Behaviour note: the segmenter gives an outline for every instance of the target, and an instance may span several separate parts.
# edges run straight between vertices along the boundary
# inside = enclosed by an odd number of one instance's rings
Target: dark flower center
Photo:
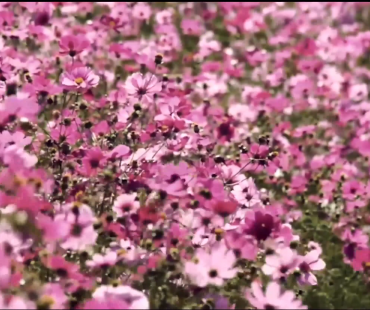
[[[139,88],[137,92],[139,96],[140,95],[141,96],[146,94],[146,90],[143,88]]]
[[[356,243],[350,243],[344,247],[344,253],[349,260],[350,260],[354,259],[355,255],[356,245]]]
[[[175,174],[172,174],[169,180],[168,179],[168,183],[172,184],[173,183],[175,182],[180,178],[179,175]]]
[[[99,167],[99,160],[97,159],[91,159],[90,162],[91,167],[95,169]]]
[[[250,201],[253,197],[253,196],[249,194],[248,193],[245,197],[246,200]]]
[[[125,204],[120,208],[125,212],[129,212],[131,209],[131,204]]]
[[[4,245],[4,249],[6,254],[8,255],[12,254],[13,250],[13,247],[7,242],[5,242]]]
[[[277,309],[275,307],[269,304],[266,304],[264,308],[266,310],[272,310]]]
[[[285,266],[283,266],[280,268],[280,272],[283,274],[284,274],[290,269]]]
[[[64,278],[68,276],[68,271],[66,269],[62,268],[58,268],[57,270],[56,268],[56,273],[59,277],[63,277]]]
[[[72,235],[77,237],[80,236],[83,230],[83,229],[80,225],[76,224],[74,225],[73,226],[71,232]]]
[[[209,277],[213,278],[217,277],[218,273],[217,274],[217,270],[213,269],[209,271]]]
[[[267,214],[266,215],[262,215],[257,218],[256,219],[252,226],[245,232],[255,237],[258,241],[266,240],[271,234],[274,228],[274,221],[271,215]]]
[[[302,262],[304,263],[301,263],[299,267],[302,272],[304,273],[308,273],[310,271],[310,267],[306,262]]]
[[[208,226],[211,222],[210,218],[204,218],[202,219],[202,223],[204,226]]]
[[[9,142],[5,144],[5,148],[9,146],[13,145],[16,143],[13,141],[9,141]]]
[[[43,90],[39,92],[39,96],[42,97],[47,97],[48,96],[48,92],[44,90]]]
[[[232,133],[232,129],[229,123],[223,123],[218,127],[219,135],[222,136],[231,137],[233,132]]]
[[[35,25],[44,26],[48,24],[50,18],[48,13],[46,12],[42,12],[38,14],[37,15],[35,19]]]

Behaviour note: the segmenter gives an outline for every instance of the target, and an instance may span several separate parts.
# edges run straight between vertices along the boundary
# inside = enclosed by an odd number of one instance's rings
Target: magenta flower
[[[245,233],[254,237],[258,241],[263,241],[270,237],[274,232],[278,231],[280,227],[280,223],[274,217],[274,216],[263,209],[255,208],[256,209],[248,210],[245,214],[245,225],[243,225],[243,229]]]
[[[12,145],[7,147],[4,151],[3,156],[3,162],[15,171],[24,168],[29,168],[34,167],[38,160],[37,156],[29,154],[21,147],[17,145]]]
[[[49,283],[47,284],[46,284],[39,299],[38,304],[41,308],[42,306],[47,307],[51,307],[48,309],[63,309],[65,306],[68,300],[67,296],[64,293],[64,291],[60,284],[56,283]]]
[[[94,147],[87,151],[86,150],[86,155],[82,161],[83,165],[81,172],[83,171],[87,176],[93,176],[97,174],[100,168],[101,169],[102,168],[105,161],[105,156],[99,147]]]
[[[85,90],[96,87],[99,83],[100,78],[89,68],[87,67],[78,66],[78,67],[73,68],[66,72],[62,74],[61,79],[61,83],[66,89],[73,90]]]
[[[144,75],[140,73],[135,73],[129,77],[126,81],[125,87],[128,94],[140,100],[144,103],[149,103],[153,101],[153,95],[161,91],[162,90],[162,86],[157,77],[153,74],[148,73]]]
[[[364,249],[361,249],[357,250],[355,254],[355,258],[352,263],[352,267],[357,271],[362,271],[365,269],[369,269],[370,267],[370,249],[368,248]]]
[[[18,118],[24,118],[30,121],[33,121],[37,119],[37,115],[40,108],[38,104],[32,99],[24,98],[13,96],[7,98],[4,102],[0,102],[0,123],[11,122]]]
[[[83,36],[79,35],[68,35],[62,37],[59,44],[60,46],[60,52],[62,55],[67,54],[69,54],[72,58],[88,48],[90,44],[88,40]]]

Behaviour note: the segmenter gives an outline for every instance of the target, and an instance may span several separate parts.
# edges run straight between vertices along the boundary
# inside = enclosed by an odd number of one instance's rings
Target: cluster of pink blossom
[[[370,305],[368,290],[370,283],[370,180],[370,103],[368,89],[370,78],[370,3],[365,2],[68,2],[0,2],[0,309],[250,309],[365,308]]]

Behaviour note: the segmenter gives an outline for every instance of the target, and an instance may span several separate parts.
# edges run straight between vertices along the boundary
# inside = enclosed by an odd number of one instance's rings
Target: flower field
[[[370,93],[370,2],[0,2],[0,309],[370,309]]]

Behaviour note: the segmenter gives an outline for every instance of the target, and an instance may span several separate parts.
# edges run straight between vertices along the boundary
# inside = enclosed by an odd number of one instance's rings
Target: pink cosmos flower
[[[246,211],[245,216],[244,222],[243,229],[246,234],[254,237],[258,242],[263,241],[269,238],[273,233],[277,232],[280,228],[280,222],[275,219],[273,215],[263,209],[259,208],[255,208]]]
[[[12,145],[7,147],[4,151],[3,156],[3,162],[15,171],[16,171],[23,168],[29,168],[34,167],[38,160],[37,156],[28,154],[23,148],[24,147],[20,147],[17,145]]]
[[[36,101],[32,99],[28,99],[15,96],[10,96],[5,101],[0,103],[0,123],[4,123],[6,122],[15,120],[17,118],[25,118],[31,121],[35,121],[40,108]]]
[[[19,131],[12,133],[8,131],[3,131],[0,135],[0,156],[8,146],[12,145],[16,145],[21,148],[23,148],[31,143],[32,139],[31,137],[26,137],[24,133],[20,131]]]
[[[143,2],[138,2],[133,8],[132,12],[132,16],[137,19],[142,20],[147,20],[150,18],[151,12],[151,8],[147,3]]]
[[[257,309],[307,309],[307,306],[303,305],[300,300],[296,299],[296,294],[292,291],[288,291],[282,292],[280,285],[275,282],[270,282],[267,286],[265,293],[264,293],[260,284],[256,281],[251,284],[251,289],[246,291],[246,297],[251,304]]]
[[[93,294],[94,299],[102,301],[106,301],[112,298],[115,300],[119,300],[123,301],[131,307],[125,309],[149,309],[149,302],[147,298],[143,293],[128,286],[117,286],[117,287],[105,285],[101,285],[101,286],[97,288]]]
[[[80,35],[68,35],[62,37],[59,44],[60,46],[60,53],[63,55],[68,54],[72,57],[76,56],[89,47],[90,43],[89,42],[84,36]]]
[[[38,95],[45,98],[49,95],[54,95],[60,93],[61,93],[62,89],[61,87],[53,84],[50,80],[43,76],[34,76],[32,84],[26,84],[23,88],[23,90],[33,95]]]
[[[3,309],[15,309],[13,310],[20,309],[30,309],[29,307],[30,305],[23,299],[21,297],[15,296],[13,295],[8,301],[1,293],[0,296],[0,308]]]
[[[70,227],[69,223],[65,222],[63,217],[60,217],[54,220],[47,216],[43,214],[38,214],[37,219],[37,227],[43,231],[43,237],[47,244],[47,249],[53,251],[55,247],[57,241],[62,240],[68,236]]]
[[[135,73],[129,77],[126,81],[125,88],[128,94],[140,100],[144,103],[148,103],[153,101],[153,95],[161,91],[162,90],[162,86],[158,79],[154,74],[148,73],[144,75],[140,73]]]
[[[187,19],[183,19],[181,23],[181,27],[185,35],[195,35],[197,36],[201,34],[202,32],[202,28],[200,22],[196,20]]]
[[[44,306],[49,308],[50,309],[63,309],[65,306],[68,300],[67,296],[65,295],[64,291],[60,285],[61,284],[55,283],[47,283],[43,288],[41,296],[39,297],[38,304],[40,307]]]
[[[137,195],[135,194],[123,194],[119,196],[118,196],[115,201],[113,206],[113,210],[119,217],[124,216],[128,214],[134,213],[140,208],[140,204],[138,200],[137,199]]]
[[[236,261],[236,258],[233,251],[227,249],[224,243],[217,243],[212,247],[211,252],[207,252],[205,249],[201,248],[197,250],[196,255],[197,263],[191,262],[189,261],[185,263],[185,269],[184,271],[193,283],[200,287],[204,287],[210,284],[221,286],[224,282],[224,280],[233,278],[239,270],[233,266]]]
[[[11,258],[5,251],[5,242],[3,242],[1,247],[0,248],[0,276],[1,274],[0,283],[0,288],[4,288],[8,286],[9,286],[9,282],[11,278]],[[10,246],[12,245],[11,243]]]
[[[94,215],[90,207],[86,205],[82,204],[75,204],[71,203],[64,206],[64,212],[56,215],[54,219],[56,221],[64,221],[69,225],[68,229],[69,233],[67,237],[62,241],[61,247],[65,249],[78,250],[82,251],[95,243],[98,235],[93,226],[95,219]]]
[[[357,271],[362,271],[366,268],[369,268],[370,266],[370,249],[368,248],[364,248],[366,249],[360,249],[356,251],[354,260],[352,262],[352,267]]]
[[[260,194],[252,178],[248,178],[248,179],[235,186],[231,192],[239,203],[245,205],[245,206],[250,208],[261,203]]]
[[[121,239],[117,245],[117,242],[113,242],[111,245],[113,251],[117,251],[118,254],[120,258],[122,258],[127,262],[137,261],[139,259],[146,256],[146,251],[138,246],[133,242],[129,239]]]
[[[94,298],[87,301],[84,305],[84,309],[88,310],[93,309],[102,310],[109,309],[113,309],[117,310],[122,309],[132,309],[128,303],[116,297],[109,296],[109,298],[103,299],[96,299]]]
[[[317,280],[316,276],[312,273],[312,271],[316,271],[323,270],[324,269],[326,265],[324,261],[319,257],[321,253],[317,250],[312,250],[304,256],[301,256],[300,259],[299,268],[302,274],[301,275],[298,281],[302,284],[315,285],[317,284]]]
[[[266,256],[266,262],[264,266],[263,264],[262,270],[264,274],[271,276],[275,280],[282,278],[284,278],[295,270],[299,263],[299,258],[296,252],[287,247],[283,248],[276,249],[276,254]]]
[[[94,147],[86,152],[86,155],[82,161],[83,162],[83,166],[82,170],[85,174],[89,176],[93,176],[97,174],[100,168],[101,169],[102,168],[105,161],[105,157],[103,153],[99,147]]]
[[[257,242],[251,237],[246,236],[234,230],[230,230],[232,231],[227,231],[225,237],[225,241],[228,247],[233,250],[235,254],[238,259],[240,257],[248,260],[253,261],[255,260],[258,253],[258,249]]]
[[[161,113],[155,116],[154,120],[159,121],[161,124],[169,126],[175,127],[180,130],[185,128],[185,121],[179,116],[183,112],[180,110],[184,110],[184,107],[180,105],[180,100],[177,96],[172,98],[165,101],[167,102],[162,102],[159,104],[159,108]]]
[[[70,69],[62,74],[61,79],[61,83],[64,88],[71,90],[85,90],[96,87],[99,83],[100,77],[93,72],[90,68],[81,66],[80,66]]]
[[[368,235],[364,233],[361,229],[357,229],[353,231],[352,230],[347,228],[343,232],[341,236],[341,238],[345,243],[343,250],[344,258],[344,262],[349,263],[355,258],[356,249],[357,250],[367,248],[367,246],[369,239]]]
[[[130,152],[130,148],[128,146],[124,145],[118,145],[109,153],[109,157],[114,158],[119,158],[126,157],[129,153]]]
[[[55,256],[57,255],[45,258],[44,259],[44,264],[49,268],[58,272],[56,273],[59,275],[63,278],[71,277],[78,273],[79,267],[79,266],[73,263],[67,261],[61,256]]]
[[[117,257],[117,253],[113,251],[110,251],[104,255],[97,253],[93,255],[92,259],[86,262],[86,265],[90,267],[99,267],[110,266],[114,265],[117,261],[118,255]]]

